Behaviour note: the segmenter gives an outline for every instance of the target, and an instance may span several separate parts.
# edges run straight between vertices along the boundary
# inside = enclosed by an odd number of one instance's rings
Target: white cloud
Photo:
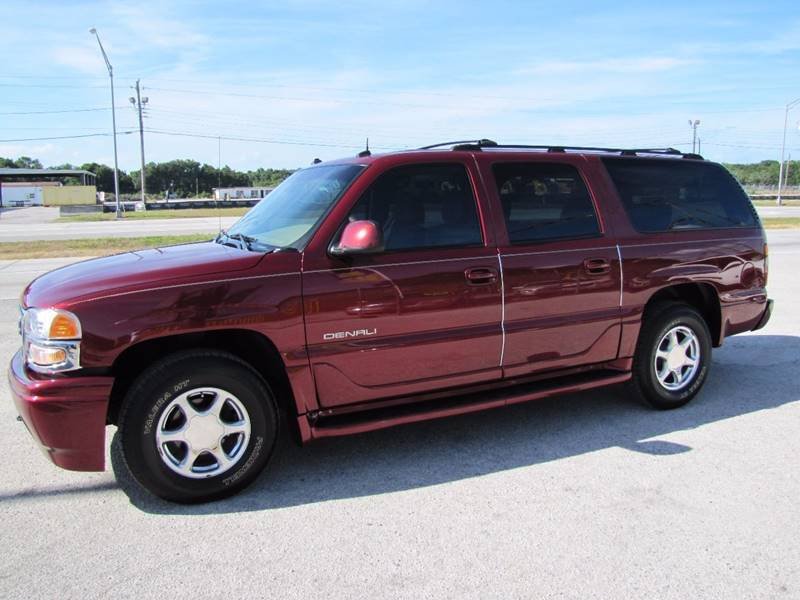
[[[25,155],[34,158],[39,158],[50,155],[56,148],[55,144],[49,143],[33,145],[27,144],[0,144],[0,156],[14,158]]]
[[[90,46],[61,46],[56,48],[52,52],[52,58],[57,64],[68,67],[85,74],[95,75],[103,72],[105,65],[98,49]]]

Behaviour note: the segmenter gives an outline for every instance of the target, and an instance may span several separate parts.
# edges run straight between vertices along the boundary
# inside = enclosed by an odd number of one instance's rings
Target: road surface
[[[764,330],[731,338],[716,351],[707,385],[693,403],[677,411],[657,412],[638,406],[619,387],[297,447],[284,441],[272,466],[242,495],[218,503],[196,506],[169,505],[139,491],[121,466],[115,443],[110,449],[108,473],[74,473],[57,469],[42,457],[13,411],[6,385],[0,386],[0,548],[0,598],[298,598],[661,598],[800,598],[800,474],[800,304],[800,232],[771,232],[770,292],[777,302],[773,320]],[[0,264],[0,362],[6,363],[18,346],[16,301],[22,281],[55,263],[19,261]]]
[[[0,221],[0,242],[77,239],[119,237],[137,237],[161,235],[176,235],[206,233],[212,238],[221,228],[227,228],[240,218],[227,216],[220,219],[216,217],[165,219],[126,219],[107,221],[85,222],[51,222],[39,223]]]

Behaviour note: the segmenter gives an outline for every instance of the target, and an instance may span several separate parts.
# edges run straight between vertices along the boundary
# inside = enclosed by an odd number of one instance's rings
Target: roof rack
[[[512,149],[526,149],[541,150],[551,153],[582,152],[594,152],[615,153],[621,156],[656,155],[679,156],[686,159],[704,160],[701,155],[693,153],[685,153],[672,147],[664,148],[620,148],[548,145],[500,144],[488,139],[480,139],[478,140],[467,140],[448,142],[431,145],[420,148],[422,150],[432,149],[451,146],[453,151],[465,150],[480,151],[485,148]]]
[[[439,143],[419,148],[421,150],[427,150],[451,146],[453,151],[460,150],[480,150],[486,147],[496,147],[499,145],[492,140],[486,139],[477,139],[475,140],[464,140]]]

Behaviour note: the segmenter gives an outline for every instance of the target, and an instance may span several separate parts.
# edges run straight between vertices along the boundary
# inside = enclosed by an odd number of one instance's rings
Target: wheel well
[[[672,300],[683,302],[692,306],[700,312],[708,326],[714,347],[718,347],[721,342],[721,309],[718,294],[713,285],[705,283],[684,283],[663,288],[654,294],[649,300],[644,310],[645,316],[650,308],[659,302]]]
[[[235,329],[175,335],[148,340],[131,346],[121,353],[114,362],[112,369],[115,380],[110,399],[107,420],[110,424],[116,424],[121,404],[127,390],[136,377],[148,367],[166,356],[182,350],[201,348],[211,348],[229,352],[248,363],[267,381],[276,397],[279,408],[285,410],[290,422],[295,422],[296,406],[286,370],[279,352],[272,342],[265,336],[255,331]]]

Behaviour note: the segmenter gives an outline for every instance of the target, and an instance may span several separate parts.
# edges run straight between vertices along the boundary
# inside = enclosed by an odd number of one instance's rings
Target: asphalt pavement
[[[222,228],[226,228],[237,221],[239,217],[203,217],[168,219],[127,219],[87,222],[35,222],[7,219],[0,219],[0,242],[78,239],[121,237],[137,237],[163,235],[175,235],[208,233],[210,238]]]
[[[73,474],[50,465],[35,447],[12,407],[6,385],[0,386],[0,548],[0,598],[171,598],[583,598],[800,598],[800,468],[800,278],[800,231],[770,231],[770,295],[777,301],[773,319],[764,330],[730,338],[714,353],[712,370],[704,390],[690,405],[676,411],[656,412],[638,405],[618,387],[297,447],[284,440],[271,467],[246,492],[225,501],[197,506],[171,505],[138,490],[120,463],[116,442],[109,442],[109,472]],[[0,362],[7,363],[19,342],[16,331],[18,282],[52,264],[10,260],[0,266]],[[19,273],[13,281],[1,275]]]
[[[800,217],[800,206],[758,206],[757,211],[762,218],[796,218]]]

